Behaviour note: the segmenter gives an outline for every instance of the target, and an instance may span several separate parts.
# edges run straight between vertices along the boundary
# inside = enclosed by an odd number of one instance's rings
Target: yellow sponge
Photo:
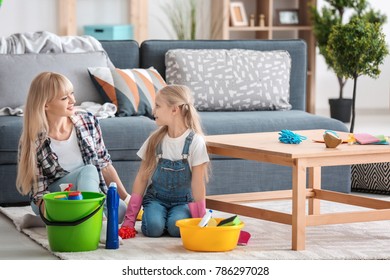
[[[219,222],[217,226],[219,227],[220,226],[235,226],[241,223],[241,222],[237,215],[233,216],[229,218],[227,218]]]
[[[136,219],[138,220],[136,221],[141,221],[142,219],[143,211],[144,213],[143,209],[140,209],[139,213],[138,214]]]

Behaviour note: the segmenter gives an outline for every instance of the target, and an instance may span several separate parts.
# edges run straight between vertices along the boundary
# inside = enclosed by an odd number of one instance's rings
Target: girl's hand
[[[131,228],[126,226],[122,226],[119,230],[119,236],[123,239],[135,238],[135,237],[138,232],[133,228]]]

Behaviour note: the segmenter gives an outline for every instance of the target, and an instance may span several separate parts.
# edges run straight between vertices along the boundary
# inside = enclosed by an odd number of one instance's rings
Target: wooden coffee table
[[[354,145],[342,144],[335,148],[326,148],[324,143],[320,143],[312,140],[322,140],[323,130],[304,130],[294,132],[309,138],[298,144],[286,144],[279,142],[278,132],[241,134],[217,135],[205,136],[209,153],[214,154],[287,166],[292,167],[292,190],[219,195],[207,196],[206,201],[208,208],[265,220],[292,225],[292,250],[305,250],[306,227],[311,226],[383,220],[390,220],[390,202],[381,200],[336,192],[321,189],[321,166],[334,166],[367,163],[390,162],[390,145]],[[291,214],[242,205],[243,202],[249,202],[276,199],[292,199],[292,209]],[[362,211],[320,214],[320,200],[324,200],[369,208]],[[347,133],[337,132],[342,137],[346,137]],[[306,199],[308,199],[308,213],[306,213]],[[306,180],[307,171],[310,175]]]

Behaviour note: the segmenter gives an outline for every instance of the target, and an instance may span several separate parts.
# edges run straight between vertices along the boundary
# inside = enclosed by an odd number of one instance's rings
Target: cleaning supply
[[[74,192],[70,192],[68,195],[68,200],[82,200],[83,198],[82,193],[79,191],[72,191]]]
[[[53,197],[55,198],[53,199],[66,200],[69,198],[64,194],[60,194]]]
[[[55,199],[54,197],[61,194],[67,194],[67,192],[54,192],[43,195],[43,199],[45,204],[45,215],[40,207],[40,218],[46,225],[48,240],[51,251],[58,252],[76,252],[96,250],[99,244],[100,234],[102,226],[103,211],[103,207],[105,199],[105,195],[97,192],[82,192],[83,200],[73,200],[75,201]]]
[[[245,226],[243,222],[236,226],[216,227],[207,226],[202,228],[198,226],[201,218],[187,218],[187,219],[176,220],[176,225],[180,230],[180,235],[184,248],[188,250],[202,252],[223,252],[232,250],[237,247],[241,229]],[[210,219],[215,219],[217,223],[223,219],[215,217]],[[216,215],[215,210],[213,215]]]
[[[216,219],[212,218],[211,217],[208,223],[207,222],[207,227],[216,227],[218,223]]]
[[[251,238],[251,234],[249,232],[241,230],[239,235],[239,239],[238,240],[237,245],[244,246],[246,246],[247,245],[250,238]]]
[[[219,227],[220,226],[232,226],[240,224],[241,222],[237,215],[234,215],[234,216],[227,218],[219,222],[217,226]]]
[[[210,210],[207,212],[206,213],[201,220],[198,225],[200,227],[205,227],[208,223],[209,221],[212,217],[212,212],[214,211]]]
[[[303,136],[295,133],[289,130],[285,129],[279,132],[279,141],[286,144],[298,144],[302,142],[302,140],[306,140],[308,138],[305,136]]]
[[[337,134],[337,133],[331,130],[326,130],[323,136],[323,137],[325,144],[327,148],[335,148],[343,142],[343,141]]]
[[[73,184],[71,183],[64,183],[66,184],[61,184],[59,185],[61,192],[67,191],[71,191],[70,190],[73,186]]]
[[[106,244],[105,249],[119,249],[118,222],[118,216],[119,196],[117,190],[117,186],[115,182],[111,182],[109,186],[107,193],[107,213],[108,211],[107,224]]]

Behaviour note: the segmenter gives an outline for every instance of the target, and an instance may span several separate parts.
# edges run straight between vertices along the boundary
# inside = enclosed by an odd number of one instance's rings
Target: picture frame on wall
[[[230,5],[230,11],[231,25],[234,26],[248,26],[248,20],[247,16],[243,2],[231,2]]]
[[[299,23],[299,10],[297,9],[278,9],[276,12],[277,19],[276,21],[276,25],[298,25]]]

